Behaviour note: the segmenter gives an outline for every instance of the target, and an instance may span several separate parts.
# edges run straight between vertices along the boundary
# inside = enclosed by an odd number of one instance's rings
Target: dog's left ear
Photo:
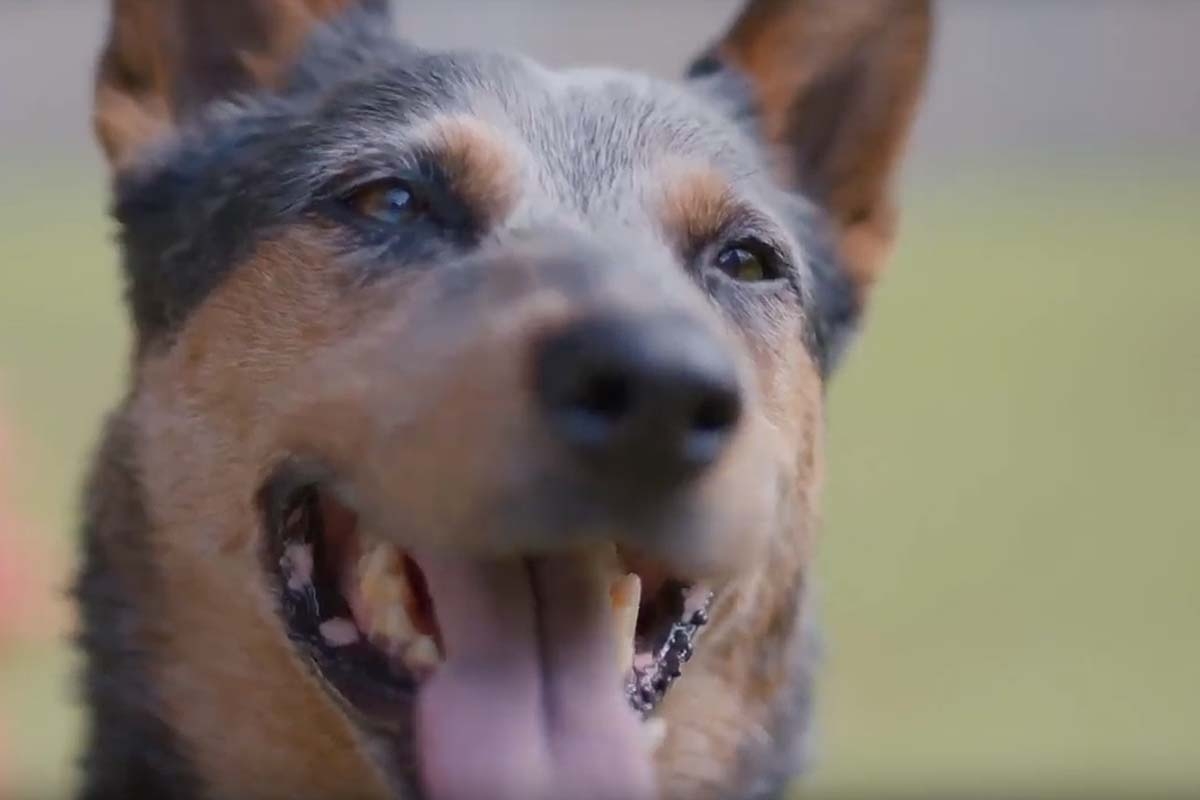
[[[890,190],[924,82],[929,56],[932,25],[930,0],[750,0],[724,37],[692,66],[688,76],[719,91],[736,93],[739,108],[750,112],[785,185],[802,192],[824,208],[834,224],[839,253],[861,304],[882,268],[894,237],[895,215]]]
[[[145,147],[212,102],[249,91],[281,89],[313,32],[322,24],[353,12],[379,17],[377,27],[388,28],[389,0],[111,0],[111,20],[108,40],[98,66],[93,124],[102,147],[115,168],[128,163]]]

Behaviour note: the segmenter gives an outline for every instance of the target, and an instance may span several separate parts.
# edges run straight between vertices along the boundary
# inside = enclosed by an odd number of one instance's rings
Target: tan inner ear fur
[[[144,148],[168,133],[180,119],[212,101],[254,89],[278,89],[314,27],[351,7],[359,0],[249,0],[201,2],[194,0],[112,0],[111,26],[97,69],[93,123],[99,142],[111,165],[118,170],[129,165]]]

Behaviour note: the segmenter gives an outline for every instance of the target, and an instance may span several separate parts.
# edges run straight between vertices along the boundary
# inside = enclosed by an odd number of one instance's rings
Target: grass
[[[880,292],[865,336],[831,390],[831,466],[820,571],[829,656],[820,699],[820,765],[812,780],[814,794],[1043,789],[1068,785],[1175,789],[1200,786],[1200,694],[1193,685],[1200,668],[1199,507],[1192,495],[1200,451],[1200,226],[1200,168],[1109,164],[1091,169],[1066,165],[915,181],[909,193],[904,243]],[[0,190],[0,403],[16,418],[21,510],[64,565],[70,546],[76,487],[100,418],[122,387],[125,330],[117,305],[119,289],[97,175],[60,179],[32,170]],[[69,695],[70,659],[61,645],[12,645],[0,658],[0,712],[14,755],[18,793],[58,795],[68,786],[79,723]]]
[[[1200,288],[1197,172],[1147,174],[1110,166],[1106,173],[1023,173],[922,185],[912,196],[907,238],[859,351],[832,391],[830,496],[823,554],[832,656],[823,698],[827,759],[816,783],[831,787],[897,784],[931,789],[1087,785],[1175,788],[1200,786],[1200,744],[1194,734],[1200,699],[1192,684],[1200,668],[1200,639],[1194,632],[1200,605],[1200,508],[1190,499],[1200,456]]]

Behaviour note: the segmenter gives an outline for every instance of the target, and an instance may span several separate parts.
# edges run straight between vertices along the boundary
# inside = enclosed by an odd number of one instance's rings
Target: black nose
[[[602,479],[636,490],[661,490],[694,476],[716,460],[735,431],[743,407],[739,375],[730,351],[718,338],[697,323],[679,316],[639,318],[599,317],[573,325],[543,344],[537,359],[537,391],[552,433]]]

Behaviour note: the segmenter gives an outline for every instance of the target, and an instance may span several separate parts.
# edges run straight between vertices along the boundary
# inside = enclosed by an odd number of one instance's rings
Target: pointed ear
[[[242,92],[282,87],[313,30],[323,22],[358,8],[387,17],[387,0],[112,0],[109,37],[99,63],[93,119],[97,135],[110,163],[117,167],[129,162],[144,147],[211,102]]]
[[[890,192],[924,82],[929,56],[932,25],[930,0],[750,0],[725,36],[691,67],[690,77],[744,95],[736,100],[752,114],[784,184],[806,194],[826,210],[834,224],[840,255],[862,301],[882,268],[895,234],[895,213]]]

